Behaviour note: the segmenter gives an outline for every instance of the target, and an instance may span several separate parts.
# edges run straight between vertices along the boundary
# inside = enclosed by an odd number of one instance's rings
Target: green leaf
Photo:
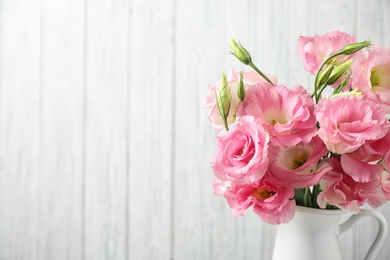
[[[301,206],[305,206],[304,203],[304,190],[306,189],[293,189],[295,190],[295,194],[294,198],[296,202],[296,205]]]
[[[304,206],[307,207],[313,208],[311,207],[313,207],[312,202],[312,198],[311,200],[312,195],[309,187],[308,187],[304,189]]]
[[[318,184],[313,187],[312,200],[312,204],[313,208],[321,208],[318,206],[317,199],[318,195],[320,192],[321,191],[320,184]]]

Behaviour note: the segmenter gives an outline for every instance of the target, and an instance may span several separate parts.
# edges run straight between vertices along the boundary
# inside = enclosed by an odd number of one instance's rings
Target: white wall
[[[280,82],[289,85],[299,83],[311,90],[311,78],[305,73],[295,50],[298,35],[320,34],[337,29],[356,35],[358,40],[369,39],[390,47],[390,0],[333,0],[321,1],[299,0],[144,0],[0,0],[0,260],[16,260],[184,259],[270,259],[276,228],[262,223],[258,217],[250,212],[244,218],[233,218],[224,199],[213,195],[211,184],[212,174],[209,165],[214,149],[215,131],[206,123],[206,111],[201,109],[209,84],[217,80],[222,72],[234,68],[238,70],[244,67],[227,53],[229,38],[238,39],[250,50],[257,65],[265,71],[278,76]],[[341,237],[346,259],[362,259],[376,229],[375,223],[363,219],[352,231]],[[389,238],[378,259],[390,259]],[[379,208],[390,222],[390,204]]]

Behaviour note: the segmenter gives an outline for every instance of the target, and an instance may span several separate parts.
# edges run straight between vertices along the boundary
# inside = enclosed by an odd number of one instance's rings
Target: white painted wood
[[[230,38],[238,39],[250,51],[255,62],[263,71],[278,76],[280,83],[290,87],[299,82],[311,92],[313,78],[306,73],[296,52],[296,42],[299,35],[321,34],[336,29],[357,35],[358,41],[368,38],[390,47],[390,30],[389,1],[383,0],[366,1],[254,0],[159,0],[143,1],[123,0],[73,1],[61,0],[0,0],[0,260],[123,259],[271,259],[276,227],[265,224],[250,210],[245,217],[233,218],[225,199],[212,195],[212,174],[208,163],[213,157],[216,133],[206,121],[206,111],[201,109],[209,84],[219,80],[221,73],[231,70],[250,70],[228,54]],[[372,220],[362,220],[349,232],[340,236],[345,259],[360,259],[372,240],[376,225]],[[377,259],[390,259],[390,248],[384,247]],[[379,208],[390,222],[390,203]]]
[[[128,222],[127,230],[129,259],[169,259],[172,255],[173,246],[172,227],[175,210],[172,206],[172,195],[174,191],[172,185],[173,178],[180,179],[184,176],[182,172],[173,170],[173,144],[177,142],[173,127],[176,121],[172,114],[176,106],[173,89],[183,87],[183,83],[177,84],[175,80],[175,54],[174,15],[175,5],[173,0],[153,0],[149,1],[132,1],[130,9],[130,15],[127,53],[123,54],[128,56],[128,131],[128,204],[129,209],[127,218]]]
[[[39,245],[37,249],[38,259],[82,259],[83,245],[82,229],[83,213],[83,124],[83,97],[84,93],[83,86],[84,73],[83,69],[84,12],[83,3],[79,1],[58,0],[58,1],[42,1],[40,22],[41,34],[38,38],[40,42],[40,112],[40,142],[39,159],[40,167],[37,172],[38,192],[36,199],[38,200],[38,220],[37,224]]]
[[[41,135],[42,131],[41,118],[41,46],[40,42],[41,30],[41,3],[4,2],[3,0],[0,4],[0,70],[0,163],[0,259],[26,259],[39,260],[38,251],[40,247],[39,206],[40,206],[39,187],[41,172]]]
[[[84,138],[85,160],[84,203],[85,217],[84,222],[85,242],[85,259],[128,259],[127,252],[127,214],[128,208],[127,193],[128,167],[127,163],[128,143],[128,90],[127,63],[129,21],[128,14],[130,4],[126,1],[86,1],[85,8],[85,47],[84,51],[85,59],[85,98],[84,102],[85,112],[85,134]]]

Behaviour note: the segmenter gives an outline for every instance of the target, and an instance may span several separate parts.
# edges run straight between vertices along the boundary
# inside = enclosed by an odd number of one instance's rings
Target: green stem
[[[260,71],[251,61],[248,65],[258,73],[268,82],[273,85],[275,84],[261,71]]]
[[[322,93],[325,89],[327,86],[326,84],[325,84],[321,86],[317,92],[318,92],[318,98],[316,102],[318,103],[318,101],[321,97]]]
[[[315,98],[317,104],[321,96],[322,91],[325,89],[326,85],[324,85],[321,89],[319,93],[319,87],[318,79],[319,75],[323,68],[329,61],[337,56],[341,55],[343,53],[337,52],[327,58],[321,65],[316,74],[314,82],[314,92],[312,96],[313,96],[314,94]]]
[[[224,127],[226,131],[229,131],[229,129],[227,121],[227,117],[223,117]]]

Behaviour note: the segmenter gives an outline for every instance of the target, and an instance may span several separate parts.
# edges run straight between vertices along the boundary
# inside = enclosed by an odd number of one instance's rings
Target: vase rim
[[[296,206],[296,211],[301,212],[316,214],[329,215],[338,215],[344,213],[346,213],[339,209],[331,210],[327,209],[309,208],[311,207]]]

